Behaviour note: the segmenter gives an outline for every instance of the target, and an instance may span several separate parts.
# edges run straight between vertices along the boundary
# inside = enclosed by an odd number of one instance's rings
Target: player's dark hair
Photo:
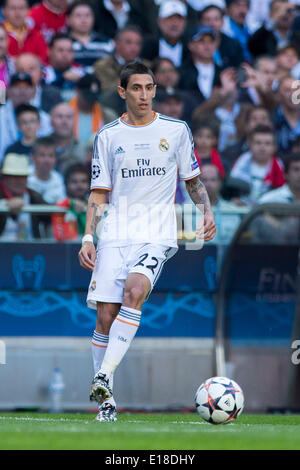
[[[257,125],[249,134],[249,139],[252,139],[255,134],[270,134],[275,139],[274,131],[273,131],[272,127],[265,125]]]
[[[288,154],[286,158],[284,160],[284,169],[285,173],[288,173],[289,169],[291,164],[295,162],[300,162],[300,153],[298,152],[293,152],[289,154]]]
[[[38,151],[39,147],[43,146],[44,147],[53,147],[55,150],[55,143],[52,137],[50,136],[44,136],[46,137],[41,137],[36,140],[33,146],[31,154],[35,156]]]
[[[39,120],[40,118],[39,112],[37,108],[29,104],[21,104],[17,106],[15,110],[15,114],[17,119],[21,116],[20,115],[26,112],[30,112],[36,114]]]
[[[150,75],[152,79],[154,84],[156,84],[154,75],[152,71],[140,61],[135,61],[129,63],[122,68],[120,76],[120,86],[125,89],[126,89],[129,82],[130,77],[135,74]]]
[[[69,17],[77,7],[81,6],[85,6],[89,7],[93,14],[94,17],[94,12],[93,7],[90,1],[86,0],[75,0],[74,2],[70,4],[67,10],[67,16]]]
[[[68,183],[71,177],[76,173],[80,173],[84,174],[88,177],[88,181],[90,177],[90,172],[86,165],[85,165],[82,163],[77,163],[68,167],[68,168],[65,174],[65,185],[67,186]]]
[[[59,33],[58,33],[53,36],[49,44],[49,48],[53,48],[56,42],[60,40],[68,40],[72,42],[72,38],[66,33],[61,33],[63,32]]]

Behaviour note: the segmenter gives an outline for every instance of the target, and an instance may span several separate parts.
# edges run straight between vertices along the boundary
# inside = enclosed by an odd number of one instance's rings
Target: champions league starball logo
[[[94,179],[98,178],[101,172],[101,169],[99,164],[94,164],[93,163],[92,168],[91,175],[93,180]]]

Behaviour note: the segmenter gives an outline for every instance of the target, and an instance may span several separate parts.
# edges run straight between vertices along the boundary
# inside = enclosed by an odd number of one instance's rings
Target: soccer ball
[[[244,395],[242,390],[238,384],[229,378],[223,377],[212,377],[200,385],[195,395],[195,403],[197,411],[204,420],[212,424],[217,424],[228,423],[235,419],[241,414],[244,407]]]

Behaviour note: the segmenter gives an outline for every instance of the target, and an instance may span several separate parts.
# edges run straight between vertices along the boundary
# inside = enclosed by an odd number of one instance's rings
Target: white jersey
[[[136,126],[127,124],[122,117],[103,127],[97,134],[95,138],[92,165],[91,189],[105,189],[110,191],[109,207],[98,234],[100,246],[106,245],[119,247],[139,243],[154,243],[173,247],[177,247],[177,229],[174,203],[177,184],[177,173],[182,180],[194,179],[200,172],[194,153],[194,147],[191,132],[188,126],[185,122],[154,113],[154,118],[149,124]]]

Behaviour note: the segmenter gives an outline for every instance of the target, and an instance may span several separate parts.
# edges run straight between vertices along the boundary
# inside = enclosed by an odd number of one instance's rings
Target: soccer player
[[[178,170],[180,178],[186,181],[186,187],[193,202],[204,206],[204,224],[197,229],[197,235],[207,241],[214,237],[216,229],[207,192],[199,177],[200,172],[194,153],[193,141],[190,130],[185,122],[157,114],[151,108],[156,89],[153,73],[140,62],[132,62],[123,67],[120,77],[119,95],[126,102],[127,112],[118,119],[103,127],[96,135],[92,163],[91,190],[88,202],[86,227],[79,256],[80,266],[93,271],[87,298],[88,306],[97,309],[96,328],[93,335],[92,348],[95,373],[91,388],[90,398],[99,403],[98,421],[116,421],[116,405],[112,394],[114,372],[129,348],[139,326],[143,304],[148,297],[165,263],[177,250],[177,235],[174,202]],[[109,207],[101,223],[101,230],[97,228],[107,200],[107,192],[109,192]],[[99,239],[96,253],[93,238],[96,231]]]

